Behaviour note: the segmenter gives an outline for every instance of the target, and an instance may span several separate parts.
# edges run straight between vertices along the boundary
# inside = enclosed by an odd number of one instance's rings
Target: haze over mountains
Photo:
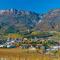
[[[60,29],[60,9],[58,9],[52,10],[48,12],[47,13],[42,15],[34,12],[21,10],[11,9],[7,10],[0,10],[0,34],[7,33],[15,33],[19,32],[17,33],[22,32],[27,32],[29,30],[33,30],[31,29],[42,31],[52,31],[50,30],[59,31]]]

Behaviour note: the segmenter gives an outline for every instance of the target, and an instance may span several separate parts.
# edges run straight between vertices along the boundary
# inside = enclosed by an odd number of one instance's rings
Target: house
[[[36,50],[36,48],[32,46],[31,47],[30,46],[28,50],[31,51],[35,52]]]
[[[42,45],[43,44],[38,44],[37,43],[36,48],[39,48],[40,49]]]
[[[25,44],[21,45],[22,48],[25,49],[31,47],[27,44]]]
[[[60,46],[53,46],[50,48],[45,50],[50,51],[59,50],[60,48]]]
[[[15,42],[20,43],[18,42],[22,42],[22,39],[16,39]]]
[[[16,48],[16,46],[14,45],[7,45],[7,48]]]
[[[0,48],[3,48],[5,46],[2,44],[1,43]]]

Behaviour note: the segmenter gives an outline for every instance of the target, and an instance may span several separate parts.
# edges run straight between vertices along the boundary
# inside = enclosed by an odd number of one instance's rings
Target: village
[[[52,40],[52,38],[51,37],[43,38],[39,38],[35,37],[30,39],[26,38],[15,38],[14,36],[12,37],[8,37],[7,40],[0,40],[0,48],[19,48],[24,49],[37,50],[38,49],[43,51],[43,53],[45,53],[51,51],[56,51],[60,50],[60,43],[57,41]]]

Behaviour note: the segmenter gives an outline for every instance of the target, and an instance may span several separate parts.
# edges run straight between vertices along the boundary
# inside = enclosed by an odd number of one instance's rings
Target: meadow
[[[60,57],[60,55],[57,54],[57,56],[48,54],[41,53],[43,54],[39,53],[38,53],[37,49],[36,51],[30,51],[27,49],[16,48],[10,49],[6,49],[2,48],[1,50],[0,48],[0,60],[60,60],[59,55]],[[60,53],[60,52],[59,51],[59,53]]]

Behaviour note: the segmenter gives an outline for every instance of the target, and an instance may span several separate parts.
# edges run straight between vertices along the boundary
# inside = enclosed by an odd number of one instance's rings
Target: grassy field
[[[4,48],[0,49],[0,60],[60,60],[59,56],[56,57],[56,56],[44,54],[39,53],[36,51],[29,51],[26,49],[15,48],[13,49],[2,49]]]

